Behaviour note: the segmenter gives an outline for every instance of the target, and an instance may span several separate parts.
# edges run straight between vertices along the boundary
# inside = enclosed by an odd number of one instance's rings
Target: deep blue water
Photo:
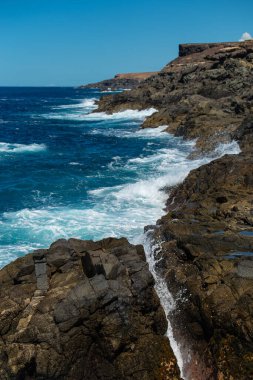
[[[49,246],[55,239],[73,237],[97,239],[107,236],[126,236],[132,241],[137,241],[146,224],[154,223],[160,217],[167,194],[161,190],[167,185],[172,185],[182,180],[190,169],[199,165],[201,161],[190,161],[186,158],[193,145],[163,132],[164,126],[157,129],[140,130],[140,123],[155,110],[137,111],[127,111],[113,115],[97,114],[90,114],[95,108],[94,101],[102,95],[99,91],[68,88],[0,88],[0,267],[14,258],[36,248]]]

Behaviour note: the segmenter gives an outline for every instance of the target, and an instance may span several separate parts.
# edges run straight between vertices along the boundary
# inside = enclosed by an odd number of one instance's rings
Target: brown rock
[[[154,281],[149,271],[142,246],[131,246],[126,239],[106,239],[96,242],[72,239],[56,241],[48,250],[36,251],[8,265],[0,271],[0,329],[1,333],[0,346],[0,379],[16,379],[60,379],[64,380],[99,379],[180,379],[178,367],[168,341],[164,335],[167,325],[165,316],[153,287]],[[46,277],[48,287],[41,290],[41,277]],[[46,260],[46,271],[40,269]]]

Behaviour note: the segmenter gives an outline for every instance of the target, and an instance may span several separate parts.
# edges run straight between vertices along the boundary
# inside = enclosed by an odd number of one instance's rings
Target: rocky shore
[[[139,109],[155,107],[158,111],[146,119],[142,127],[156,127],[162,125],[168,125],[167,131],[187,139],[196,139],[196,147],[193,157],[212,152],[219,144],[237,141],[242,151],[239,155],[227,155],[191,172],[182,184],[171,190],[166,208],[167,212],[149,232],[150,238],[156,246],[160,246],[156,253],[159,260],[159,270],[166,279],[169,288],[177,302],[177,307],[170,319],[173,325],[176,339],[180,344],[185,363],[184,376],[188,379],[224,379],[237,380],[253,378],[253,199],[253,40],[237,43],[205,44],[180,45],[179,50],[179,57],[167,65],[155,76],[148,79],[131,92],[108,96],[101,99],[98,111],[117,112],[128,108]]]
[[[104,80],[100,82],[92,83],[80,86],[81,89],[98,89],[102,91],[109,91],[107,90],[115,91],[125,89],[132,89],[136,87],[142,82],[146,79],[152,76],[157,74],[157,72],[145,72],[141,73],[131,73],[117,74],[111,79]]]
[[[197,140],[196,147],[199,153],[213,150],[217,143],[232,141],[235,132],[246,116],[252,114],[253,84],[252,72],[253,64],[253,41],[246,41],[238,43],[216,44],[203,44],[183,45],[179,47],[180,56],[162,69],[158,74],[147,79],[135,89],[130,92],[124,92],[120,94],[103,97],[100,101],[98,111],[113,112],[122,111],[126,109],[142,109],[153,107],[159,110],[144,121],[143,128],[163,125],[168,125],[168,131],[178,136]]]
[[[39,250],[15,261],[0,271],[0,328],[1,332],[0,349],[0,380],[21,379],[65,380],[126,379],[158,379],[180,379],[177,363],[165,334],[167,327],[165,315],[153,286],[154,280],[148,269],[143,247],[130,245],[126,239],[117,239],[110,238],[97,242],[73,239],[56,241],[48,250]]]
[[[158,272],[165,279],[177,305],[169,317],[184,360],[184,378],[188,380],[247,380],[253,378],[253,109],[253,41],[234,43],[180,45],[178,58],[167,65],[158,73],[142,81],[133,90],[102,97],[96,111],[111,113],[131,109],[157,108],[157,112],[144,121],[142,128],[168,125],[167,131],[177,136],[196,140],[196,148],[191,157],[209,154],[220,144],[236,140],[242,152],[237,155],[227,155],[192,171],[182,183],[169,191],[165,215],[153,226],[147,227],[147,234],[154,246]],[[175,358],[165,335],[167,321],[154,288],[154,280],[148,269],[142,246],[133,246],[125,239],[108,239],[99,242],[83,241],[74,239],[57,241],[47,250],[39,250],[15,261],[0,271],[0,330],[0,379],[68,379],[72,380],[123,379],[181,379]]]

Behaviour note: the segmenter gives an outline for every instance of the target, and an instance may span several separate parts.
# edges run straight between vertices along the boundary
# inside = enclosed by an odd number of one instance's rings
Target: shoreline
[[[181,56],[167,66],[155,76],[147,79],[135,89],[124,93],[106,96],[100,100],[97,112],[124,112],[131,104],[133,109],[143,110],[147,106],[155,108],[159,102],[159,111],[148,117],[143,124],[144,128],[169,125],[168,131],[176,136],[182,136],[187,139],[198,138],[196,146],[196,155],[210,154],[218,144],[228,144],[235,140],[239,143],[241,152],[233,156],[225,155],[192,170],[180,184],[172,188],[166,204],[166,212],[147,233],[160,248],[153,253],[157,259],[152,268],[154,277],[157,272],[165,282],[176,303],[176,308],[170,310],[170,317],[176,339],[180,346],[184,362],[183,375],[184,379],[205,380],[213,380],[225,378],[246,380],[252,375],[253,351],[253,330],[252,317],[253,295],[253,159],[252,155],[253,133],[252,108],[250,104],[253,66],[253,42],[234,43],[230,46],[219,44],[205,46],[204,50],[199,49],[201,45],[187,46],[185,55],[181,52]],[[168,91],[160,90],[162,82]]]
[[[181,184],[172,191],[167,202],[167,214],[157,221],[157,226],[154,232],[154,239],[164,241],[160,254],[161,267],[173,296],[179,300],[178,309],[174,314],[174,318],[179,321],[178,340],[188,342],[188,347],[192,347],[192,359],[186,369],[187,377],[197,379],[214,379],[224,376],[233,379],[247,379],[253,374],[250,369],[253,355],[253,331],[251,306],[253,302],[252,284],[253,276],[252,260],[253,256],[253,203],[252,153],[253,135],[251,98],[252,100],[253,41],[205,46],[203,50],[201,44],[185,45],[180,47],[181,56],[170,63],[156,76],[146,80],[137,88],[129,92],[102,98],[97,111],[120,112],[127,108],[140,109],[153,106],[159,110],[144,121],[142,127],[147,128],[167,124],[169,132],[187,139],[197,138],[196,150],[193,157],[212,152],[219,143],[227,143],[235,139],[240,145],[241,153],[231,158],[225,156],[192,171]],[[187,296],[185,300],[177,296],[183,293]],[[193,366],[194,360],[199,364]]]

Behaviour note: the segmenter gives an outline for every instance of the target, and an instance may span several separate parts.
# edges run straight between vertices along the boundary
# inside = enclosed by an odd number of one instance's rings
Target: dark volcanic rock
[[[202,380],[212,379],[225,380],[247,380],[253,378],[253,89],[253,40],[235,43],[180,45],[180,57],[168,64],[161,72],[141,83],[139,87],[129,92],[103,98],[100,102],[98,111],[114,112],[129,108],[140,109],[155,107],[158,111],[144,121],[143,127],[156,127],[167,123],[169,132],[185,138],[196,139],[196,154],[210,152],[220,143],[237,140],[242,151],[239,155],[225,156],[191,172],[182,184],[171,191],[167,204],[167,214],[157,222],[157,228],[149,233],[160,246],[158,268],[166,279],[169,288],[177,301],[177,307],[171,317],[176,340],[180,343],[185,362],[185,371],[187,379]]]
[[[132,89],[136,87],[144,80],[152,76],[157,74],[157,72],[145,72],[143,73],[135,73],[119,74],[115,75],[115,77],[111,79],[103,80],[104,81],[89,84],[80,86],[80,88],[87,89],[95,89],[93,88],[99,89],[102,91],[112,90],[112,91],[124,89]]]
[[[181,56],[167,65],[158,74],[147,79],[135,89],[126,93],[103,97],[100,101],[98,111],[112,112],[124,110],[128,108],[135,109],[142,109],[150,107],[156,108],[158,112],[147,118],[142,127],[154,127],[168,124],[168,131],[186,138],[197,139],[196,145],[198,152],[211,151],[218,143],[231,141],[232,135],[246,116],[252,114],[253,84],[253,41],[244,41],[246,42],[215,44],[203,44],[181,45],[179,49]]]
[[[191,172],[184,182],[172,191],[167,202],[167,214],[160,221],[155,233],[156,240],[163,241],[160,254],[163,259],[160,265],[168,283],[169,288],[178,302],[173,318],[175,325],[175,334],[178,340],[183,342],[185,358],[190,346],[191,352],[191,359],[186,367],[190,379],[253,379],[253,160],[252,147],[253,123],[246,119],[237,132],[242,151],[239,155],[225,156]],[[198,373],[194,360],[206,367],[205,375]],[[197,376],[191,375],[197,371]]]
[[[0,329],[1,333],[0,346],[0,380],[23,379],[57,380],[134,379],[180,379],[175,358],[164,335],[167,325],[165,316],[153,287],[154,281],[149,271],[142,246],[131,246],[127,240],[123,239],[107,239],[97,242],[73,239],[56,241],[48,250],[39,250],[15,261],[0,271]]]

